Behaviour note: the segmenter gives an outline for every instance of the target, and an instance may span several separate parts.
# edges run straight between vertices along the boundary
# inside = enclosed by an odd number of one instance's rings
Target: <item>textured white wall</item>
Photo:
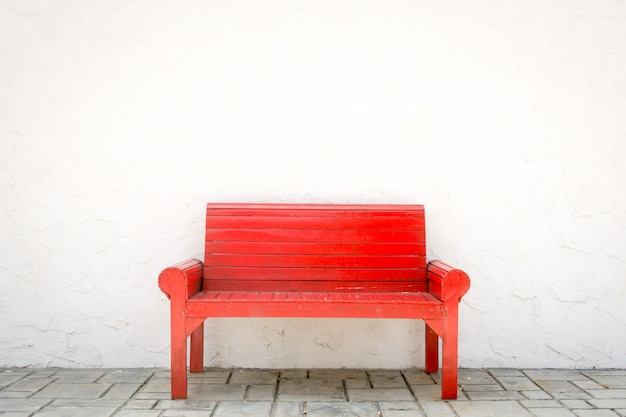
[[[238,201],[426,204],[430,259],[439,258],[466,269],[474,283],[461,308],[461,366],[626,367],[626,19],[626,3],[618,0],[530,1],[316,1],[0,1],[0,366],[165,366],[169,365],[168,303],[157,287],[157,273],[170,264],[202,253],[204,203],[208,201]],[[360,320],[222,319],[208,322],[207,365],[261,367],[400,367],[423,364],[421,322]]]

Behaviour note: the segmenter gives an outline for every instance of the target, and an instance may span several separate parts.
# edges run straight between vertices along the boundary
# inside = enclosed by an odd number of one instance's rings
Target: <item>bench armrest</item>
[[[181,297],[187,299],[196,293],[200,291],[202,283],[203,273],[203,265],[202,261],[195,259],[189,259],[165,269],[160,273],[158,281],[159,287],[169,298],[175,297],[176,298]]]
[[[470,280],[467,274],[463,270],[456,269],[451,266],[440,261],[435,260],[428,263],[427,271],[428,287],[428,291],[444,302],[451,301],[460,302],[462,297],[466,294],[470,287]]]

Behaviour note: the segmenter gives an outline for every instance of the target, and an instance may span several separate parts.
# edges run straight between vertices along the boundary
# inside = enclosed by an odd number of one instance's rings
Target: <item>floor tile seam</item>
[[[407,378],[404,372],[401,372],[401,375],[410,393],[414,400],[419,411],[425,416],[427,416],[427,414],[422,405],[418,399],[414,391],[412,386],[409,383]],[[429,375],[432,380],[432,377],[429,373]],[[451,408],[453,407],[448,407]]]
[[[26,398],[30,399],[32,398],[43,390],[59,380],[59,378],[54,378],[54,379],[44,386],[40,388],[32,393],[27,397]],[[52,401],[50,402],[52,402],[56,399],[52,399]]]
[[[129,397],[124,403],[121,407],[126,407],[130,401],[131,401],[135,400],[135,396],[139,394],[144,387],[148,385],[151,380],[154,379],[158,371],[157,370],[153,370],[150,374],[150,376],[143,381],[139,386]],[[154,410],[155,408],[158,404],[160,400],[156,400],[148,410]],[[162,414],[164,413],[159,413]]]
[[[229,385],[231,380],[233,376],[233,372],[235,372],[231,369],[230,371],[229,369],[229,373],[227,378],[224,384],[225,385]]]
[[[509,391],[500,381],[489,369],[485,369],[484,371],[492,378],[501,389],[505,391]],[[515,391],[519,393],[519,390],[513,390]],[[524,395],[520,393],[520,395],[521,395],[523,396]]]
[[[280,370],[277,376],[276,385],[274,390],[274,394],[272,404],[270,410],[270,417],[274,417],[276,413],[276,409],[278,404],[278,398],[280,385],[282,378],[281,378],[283,371],[284,370]]]
[[[209,413],[209,417],[214,417],[216,414],[218,409],[222,402],[223,401],[216,401],[214,406],[210,414]]]
[[[347,383],[345,379],[342,378],[341,380],[343,393],[345,401],[350,403],[350,399],[347,387]],[[371,381],[370,384],[371,386]]]

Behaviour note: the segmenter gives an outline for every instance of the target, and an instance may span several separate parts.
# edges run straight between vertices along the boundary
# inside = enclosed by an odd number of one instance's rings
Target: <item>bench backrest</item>
[[[246,291],[426,291],[426,258],[424,208],[420,205],[340,205],[254,204],[212,204],[207,205],[205,260],[203,290]]]

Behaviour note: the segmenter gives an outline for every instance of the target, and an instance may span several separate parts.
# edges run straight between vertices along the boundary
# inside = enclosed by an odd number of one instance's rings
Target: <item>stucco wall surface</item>
[[[460,364],[466,367],[626,367],[626,2],[617,0],[529,1],[310,0],[220,1],[45,1],[3,0],[0,9],[0,366],[169,366],[168,300],[157,288],[157,273],[172,263],[202,254],[204,204],[209,201],[372,203],[422,203],[427,206],[428,254],[467,270],[473,286],[461,305]],[[423,365],[423,323],[402,320],[218,319],[207,323],[207,366],[282,367],[402,367]]]

